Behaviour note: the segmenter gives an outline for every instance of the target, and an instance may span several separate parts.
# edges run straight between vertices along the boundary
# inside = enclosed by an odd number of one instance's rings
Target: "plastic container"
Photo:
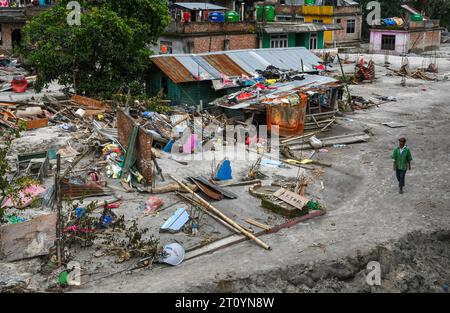
[[[26,92],[27,86],[28,84],[26,79],[25,76],[16,76],[18,77],[14,77],[11,83],[12,88],[13,92],[18,93],[22,93]]]
[[[273,5],[257,5],[256,9],[257,15],[257,21],[266,21],[271,22],[275,21],[275,6]]]
[[[225,14],[222,12],[213,12],[208,15],[208,20],[211,22],[225,22]]]
[[[418,14],[414,14],[411,16],[411,20],[414,21],[423,21],[424,19],[422,15]]]
[[[264,6],[262,5],[257,5],[256,9],[257,21],[262,21],[263,19],[264,10]]]
[[[275,20],[275,6],[271,5],[266,5],[265,7],[266,21],[270,22],[274,22]]]
[[[239,14],[237,12],[233,11],[227,11],[225,15],[225,20],[228,22],[239,22],[240,18]]]

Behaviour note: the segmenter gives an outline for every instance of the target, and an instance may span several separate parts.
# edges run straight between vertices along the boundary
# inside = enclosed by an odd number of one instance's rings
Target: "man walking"
[[[406,138],[403,137],[399,139],[399,146],[394,150],[392,154],[393,164],[393,168],[396,172],[396,176],[399,183],[399,193],[403,195],[403,188],[405,185],[405,177],[407,169],[411,171],[411,165],[412,157],[411,153],[409,149],[406,145]]]

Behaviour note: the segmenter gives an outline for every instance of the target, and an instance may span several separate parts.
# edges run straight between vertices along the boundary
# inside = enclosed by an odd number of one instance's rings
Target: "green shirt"
[[[407,170],[407,166],[410,161],[412,161],[412,158],[411,153],[408,147],[406,146],[405,146],[402,153],[400,153],[400,148],[398,147],[394,150],[392,154],[392,158],[395,162],[396,166],[397,169],[402,170]]]

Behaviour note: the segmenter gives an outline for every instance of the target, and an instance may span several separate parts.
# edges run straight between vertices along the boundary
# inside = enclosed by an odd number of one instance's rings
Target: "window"
[[[272,35],[270,41],[270,47],[273,48],[284,48],[288,47],[288,40],[287,35]]]
[[[336,21],[339,25],[341,23],[341,19],[337,19]]]
[[[352,34],[355,33],[356,24],[356,20],[352,19],[348,19],[350,20],[347,20],[347,32],[348,34]]]
[[[396,38],[396,36],[394,35],[382,35],[381,44],[381,49],[384,50],[395,50]]]
[[[277,15],[276,17],[277,21],[290,21],[292,20],[292,16],[286,15]]]
[[[317,49],[318,47],[318,34],[316,33],[311,33],[310,36],[310,43],[309,48],[312,49]]]
[[[315,23],[323,23],[323,20],[315,19],[314,18],[312,22]]]

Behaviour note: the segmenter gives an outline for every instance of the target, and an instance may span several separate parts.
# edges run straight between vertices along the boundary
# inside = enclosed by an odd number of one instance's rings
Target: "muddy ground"
[[[331,168],[327,168],[323,177],[324,191],[317,181],[307,189],[328,208],[326,215],[260,238],[273,248],[268,252],[248,241],[187,261],[176,267],[160,265],[139,271],[110,274],[121,269],[117,264],[92,258],[92,250],[79,251],[76,255],[90,274],[83,275],[83,285],[67,291],[76,292],[239,292],[243,291],[258,292],[442,292],[445,285],[450,283],[450,179],[450,122],[450,81],[430,82],[408,79],[405,88],[400,85],[401,79],[382,67],[383,60],[377,60],[377,81],[372,84],[357,85],[350,87],[353,94],[367,97],[376,94],[397,97],[397,102],[389,102],[371,109],[342,115],[333,129],[323,135],[328,136],[369,129],[373,136],[369,142],[316,153],[315,159],[334,164]],[[407,173],[405,193],[399,194],[390,156],[399,136],[406,136],[413,155],[412,171]],[[259,206],[259,201],[247,196],[246,186],[234,189],[242,198],[218,206],[238,220],[253,217],[270,224],[269,216]],[[0,263],[0,276],[22,274],[25,280],[40,275],[42,264],[38,259],[7,264]],[[370,286],[366,283],[367,265],[371,261],[380,262],[382,279],[380,286]],[[122,210],[135,213],[139,197],[125,195],[130,201]],[[190,170],[181,171],[163,163],[166,173],[187,174]],[[383,122],[398,122],[407,125],[402,128],[388,128]],[[450,61],[444,57],[441,61],[442,71],[450,72]],[[141,218],[143,224],[160,225],[151,218]],[[193,167],[190,171],[207,173],[208,169]],[[295,176],[297,169],[292,168],[292,172],[284,176]],[[228,234],[219,228],[220,236]],[[345,67],[351,72],[352,65]],[[175,202],[174,196],[167,199]]]

